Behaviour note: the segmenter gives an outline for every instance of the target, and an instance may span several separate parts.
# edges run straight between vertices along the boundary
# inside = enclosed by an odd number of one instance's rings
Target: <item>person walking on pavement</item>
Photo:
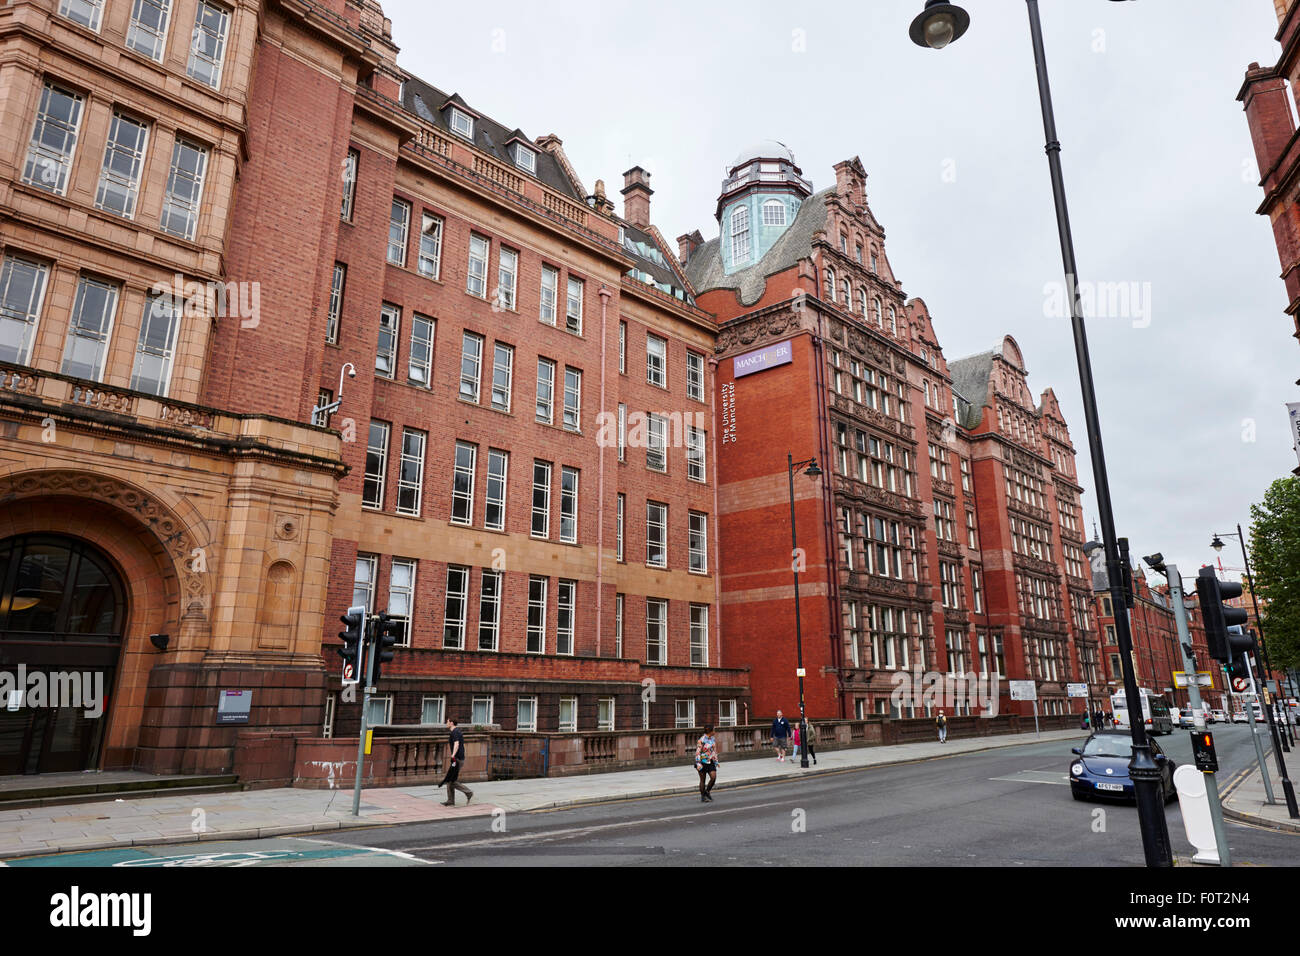
[[[712,802],[711,792],[716,782],[718,759],[716,740],[713,734],[713,724],[705,724],[704,729],[705,733],[699,738],[695,755],[695,766],[700,778],[700,786],[701,802]]]
[[[462,730],[458,728],[456,719],[449,717],[446,721],[446,726],[450,732],[448,744],[449,764],[448,769],[443,779],[437,786],[446,786],[448,799],[441,805],[448,806],[455,806],[455,791],[459,790],[465,793],[467,804],[473,799],[473,790],[458,783],[458,775],[466,754]]]
[[[772,726],[771,733],[773,744],[778,754],[777,758],[778,762],[785,762],[787,742],[790,735],[790,723],[783,715],[782,711],[778,710]]]
[[[799,758],[799,752],[801,741],[801,735],[800,726],[797,722],[792,725],[791,734],[792,749],[791,760]]]
[[[808,757],[812,759],[814,766],[817,762],[815,748],[816,732],[813,724],[805,716],[806,739],[804,743]]]
[[[947,738],[947,720],[945,715],[940,711],[936,720],[938,730],[939,743],[945,743]]]

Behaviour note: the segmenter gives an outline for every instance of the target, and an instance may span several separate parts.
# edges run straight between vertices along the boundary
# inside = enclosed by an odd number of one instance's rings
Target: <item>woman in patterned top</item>
[[[715,785],[718,765],[718,757],[716,741],[713,735],[713,724],[705,724],[705,734],[698,739],[695,757],[695,766],[700,776],[700,793],[702,802],[712,802],[710,792]]]

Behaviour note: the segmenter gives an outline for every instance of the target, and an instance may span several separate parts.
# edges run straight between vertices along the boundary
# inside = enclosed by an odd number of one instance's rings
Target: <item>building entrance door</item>
[[[109,710],[108,701],[120,654],[125,616],[125,593],[119,576],[107,558],[90,543],[69,536],[26,535],[0,540],[0,774],[27,774],[92,769],[97,766]]]

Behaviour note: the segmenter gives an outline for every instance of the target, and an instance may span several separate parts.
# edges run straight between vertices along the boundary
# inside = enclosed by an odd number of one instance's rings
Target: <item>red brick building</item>
[[[341,695],[335,621],[353,603],[401,617],[405,635],[373,701],[373,724],[439,724],[444,716],[521,731],[581,732],[739,723],[795,709],[793,568],[798,565],[810,715],[920,714],[933,708],[898,697],[900,677],[930,671],[998,677],[999,710],[1011,710],[1005,679],[1034,680],[1046,714],[1078,710],[1064,684],[1102,686],[1081,554],[1080,495],[1068,431],[1050,389],[1032,398],[1023,357],[1009,335],[988,353],[948,362],[924,301],[905,296],[868,203],[860,160],[836,164],[834,186],[816,193],[785,146],[766,142],[737,156],[718,198],[719,239],[683,234],[675,254],[653,223],[650,172],[626,170],[621,216],[598,179],[587,189],[555,135],[531,136],[399,68],[391,27],[375,0],[178,0],[163,19],[125,0],[25,0],[0,6],[0,117],[12,136],[0,150],[0,664],[95,671],[108,685],[104,720],[79,719],[77,709],[0,711],[0,773],[135,766],[158,771],[228,770],[241,726],[327,734],[354,731],[361,708]],[[819,461],[822,475],[794,479],[800,552],[790,555],[787,456]],[[252,693],[247,724],[222,724],[217,709],[229,689]]]
[[[865,171],[857,158],[835,165],[836,185],[815,194],[786,146],[768,141],[741,152],[731,164],[718,201],[719,239],[700,244],[697,233],[682,238],[687,271],[700,306],[718,316],[719,398],[725,424],[719,455],[723,603],[729,658],[749,665],[756,710],[797,712],[793,566],[798,564],[807,706],[810,716],[916,715],[933,709],[895,692],[924,671],[1000,676],[999,710],[1030,710],[1008,698],[1005,679],[1035,680],[1044,713],[1083,711],[1065,695],[1067,681],[1100,686],[1082,547],[1080,497],[1068,431],[1050,390],[1035,404],[1026,388],[1024,361],[1011,337],[989,353],[950,363],[945,357],[923,300],[906,298],[885,255],[884,232],[865,200]],[[821,477],[795,476],[793,494],[799,546],[792,559],[789,539],[790,495],[787,459],[819,461]],[[944,707],[967,713],[969,701]]]
[[[1300,207],[1297,203],[1300,171],[1300,149],[1295,120],[1297,80],[1300,76],[1300,4],[1292,0],[1273,0],[1280,27],[1275,37],[1282,47],[1278,63],[1263,68],[1257,63],[1250,64],[1237,97],[1244,105],[1265,198],[1256,211],[1268,217],[1272,225],[1288,299],[1286,310],[1292,321],[1295,336],[1300,340]]]

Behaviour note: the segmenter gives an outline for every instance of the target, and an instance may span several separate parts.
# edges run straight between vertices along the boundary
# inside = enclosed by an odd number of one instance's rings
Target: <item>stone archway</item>
[[[153,534],[174,566],[181,605],[188,608],[196,599],[206,604],[210,593],[205,579],[212,569],[216,557],[205,524],[192,505],[180,498],[165,499],[160,493],[151,492],[114,477],[80,471],[64,470],[35,470],[0,476],[0,506],[25,498],[41,496],[63,496],[100,501],[129,514]]]
[[[140,754],[155,721],[147,704],[156,669],[173,666],[179,657],[201,658],[209,643],[212,596],[209,582],[218,562],[205,522],[189,502],[178,496],[147,490],[117,477],[77,470],[34,470],[0,476],[0,537],[23,534],[63,534],[81,538],[105,553],[126,585],[126,621],[123,631],[121,662],[109,694],[99,767],[106,770],[140,765]],[[169,634],[169,652],[160,652],[149,640],[151,634]]]

